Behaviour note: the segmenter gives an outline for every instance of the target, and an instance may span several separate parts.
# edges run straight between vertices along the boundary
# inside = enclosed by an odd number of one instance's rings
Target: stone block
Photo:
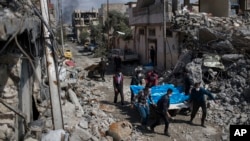
[[[85,120],[81,120],[79,124],[79,127],[84,128],[82,129],[87,129],[88,127],[88,122]]]
[[[109,126],[108,135],[112,136],[114,140],[114,141],[118,141],[125,140],[131,135],[132,131],[132,126],[130,122],[126,121],[122,121],[114,123]]]
[[[60,141],[64,140],[64,139],[66,132],[64,130],[60,129],[58,130],[53,130],[49,131],[46,135],[42,136],[42,137],[41,141]]]
[[[92,137],[91,133],[87,130],[85,129],[79,128],[81,127],[76,126],[76,128],[71,135],[70,140],[71,141],[87,141],[91,139]]]

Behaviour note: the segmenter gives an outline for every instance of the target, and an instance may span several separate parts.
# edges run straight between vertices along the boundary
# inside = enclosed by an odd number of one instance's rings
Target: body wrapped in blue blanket
[[[161,96],[162,96],[167,93],[166,92],[170,87],[173,91],[172,95],[170,97],[170,104],[178,104],[183,103],[189,99],[189,96],[184,94],[184,93],[180,91],[178,87],[176,87],[172,84],[163,84],[165,85],[161,85],[153,86],[151,89],[151,95],[154,102],[155,103],[157,103]],[[144,88],[143,86],[133,85],[130,86],[130,87],[136,96],[138,93],[138,92]],[[171,105],[170,106],[171,108]]]

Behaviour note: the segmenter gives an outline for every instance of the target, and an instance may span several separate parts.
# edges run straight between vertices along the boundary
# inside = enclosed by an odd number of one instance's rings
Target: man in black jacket
[[[168,89],[167,92],[167,94],[163,95],[157,103],[156,113],[157,115],[156,114],[156,119],[154,123],[150,126],[152,132],[153,131],[154,133],[154,128],[158,125],[160,124],[160,119],[163,119],[165,124],[164,135],[165,133],[165,135],[170,137],[170,135],[168,131],[169,123],[169,118],[171,118],[170,114],[168,113],[168,109],[170,105],[170,97],[169,97],[172,93],[173,92],[172,89]]]
[[[215,104],[216,102],[213,95],[211,93],[200,86],[201,83],[199,82],[194,84],[194,88],[191,90],[190,101],[191,103],[192,101],[193,105],[191,116],[190,123],[193,124],[193,119],[194,119],[196,114],[200,107],[202,108],[202,115],[201,122],[201,126],[206,127],[204,124],[207,112],[206,102],[205,97],[205,95],[209,96],[210,98],[214,100]]]

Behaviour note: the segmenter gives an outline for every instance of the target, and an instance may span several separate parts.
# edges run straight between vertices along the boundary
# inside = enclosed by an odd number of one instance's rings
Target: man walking
[[[122,72],[119,70],[113,77],[113,83],[115,95],[114,98],[114,103],[117,103],[118,94],[120,94],[121,98],[121,104],[124,105],[124,101],[123,86],[123,78],[124,80]]]
[[[99,62],[100,71],[99,69],[100,73],[100,75],[103,81],[105,81],[104,75],[105,75],[107,63],[104,61],[104,58],[101,58],[101,62]]]
[[[158,125],[160,124],[160,120],[163,119],[165,124],[164,133],[165,135],[170,137],[170,135],[168,131],[169,123],[169,118],[171,118],[170,113],[169,115],[168,110],[170,103],[170,96],[172,93],[173,92],[172,89],[168,89],[167,92],[167,94],[163,95],[157,103],[156,114],[156,119],[154,123],[150,126],[151,131],[155,132],[154,131],[154,128]]]
[[[137,96],[136,94],[133,100],[134,105],[136,105],[140,114],[141,118],[141,124],[143,129],[146,130],[147,130],[147,126],[148,120],[150,114],[150,110],[148,102],[149,99],[151,103],[152,104],[154,105],[151,95],[150,89],[148,85],[146,85],[144,89],[139,92]],[[132,107],[133,109],[133,104],[131,105]]]
[[[193,106],[191,116],[190,123],[193,124],[193,119],[194,119],[196,114],[200,107],[202,108],[202,112],[201,125],[203,127],[207,127],[204,124],[207,112],[206,102],[205,97],[205,95],[209,96],[210,98],[214,100],[215,104],[216,102],[212,94],[211,93],[200,86],[201,83],[199,82],[194,84],[194,88],[191,90],[190,101],[193,102]]]

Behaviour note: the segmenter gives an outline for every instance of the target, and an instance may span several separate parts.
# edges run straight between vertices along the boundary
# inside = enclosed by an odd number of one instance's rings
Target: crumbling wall
[[[0,56],[0,77],[1,75],[0,83],[0,94],[1,100],[8,104],[14,108],[16,109],[18,108],[19,98],[18,100],[18,95],[20,80],[21,62],[19,58],[21,56],[17,55],[12,54],[8,55],[4,55]],[[1,103],[0,104],[0,140],[13,140],[16,138],[15,135],[15,131],[17,131],[17,118],[16,114]]]

